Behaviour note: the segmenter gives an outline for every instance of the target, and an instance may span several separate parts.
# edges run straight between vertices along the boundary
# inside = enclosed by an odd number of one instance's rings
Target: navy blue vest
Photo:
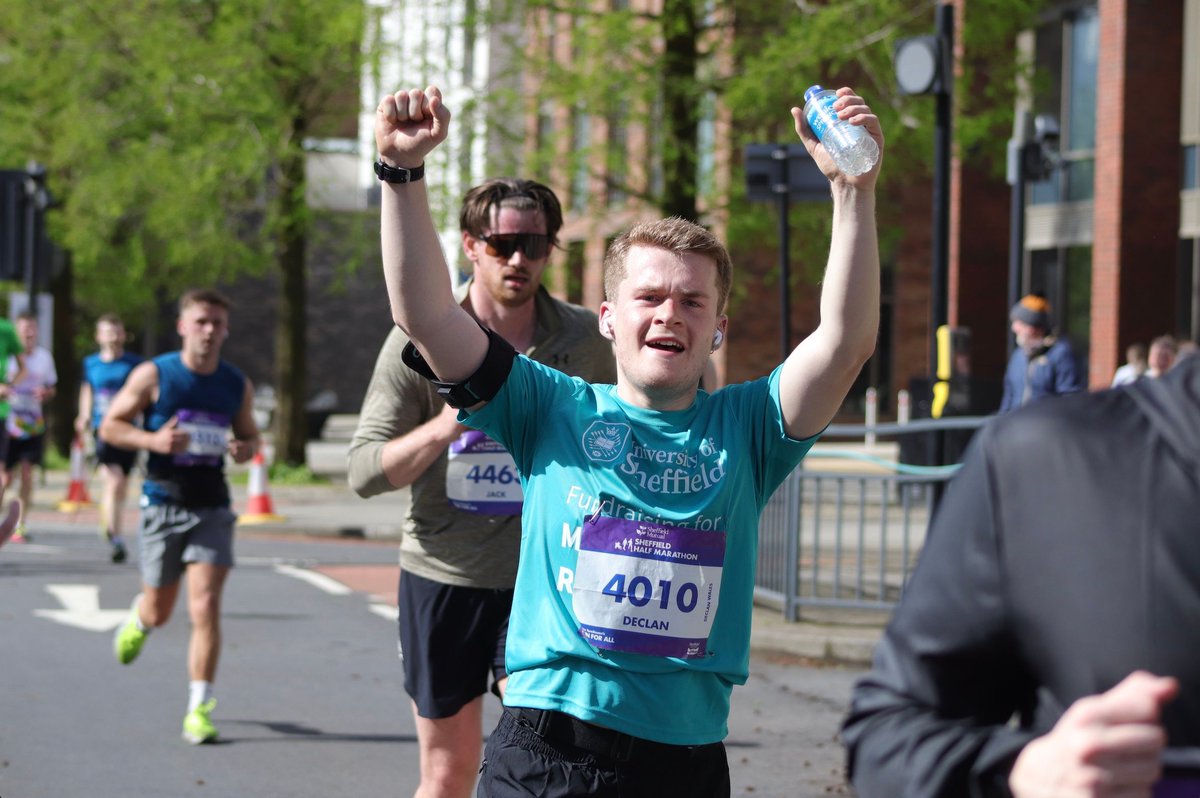
[[[159,380],[158,399],[147,409],[145,428],[150,431],[158,430],[172,417],[178,418],[178,427],[192,435],[187,452],[171,455],[149,452],[146,478],[143,489],[143,502],[147,504],[171,504],[193,508],[226,506],[230,505],[230,494],[224,474],[224,455],[232,424],[244,401],[245,378],[237,368],[221,360],[213,374],[197,374],[184,365],[178,351],[153,358]]]

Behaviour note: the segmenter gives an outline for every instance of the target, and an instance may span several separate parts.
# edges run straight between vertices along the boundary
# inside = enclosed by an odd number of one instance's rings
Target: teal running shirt
[[[726,737],[731,688],[747,679],[759,515],[771,495],[817,440],[793,441],[784,431],[778,399],[780,369],[764,379],[699,394],[689,410],[653,412],[622,402],[613,385],[591,385],[520,356],[498,395],[476,413],[459,417],[503,444],[515,459],[525,496],[520,557],[506,650],[506,704],[559,711],[635,736],[677,745],[708,744]]]

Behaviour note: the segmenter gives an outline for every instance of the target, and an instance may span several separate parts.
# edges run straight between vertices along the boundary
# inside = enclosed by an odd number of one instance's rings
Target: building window
[[[1085,363],[1090,337],[1090,310],[1092,263],[1092,251],[1090,246],[1037,250],[1030,253],[1029,292],[1043,295],[1051,305],[1055,333],[1069,336],[1077,354]]]
[[[609,206],[623,204],[628,199],[628,131],[623,117],[614,116],[608,119],[607,130],[608,130],[606,176],[606,201]]]
[[[1176,316],[1178,320],[1177,333],[1182,338],[1200,342],[1200,238],[1180,239],[1180,250]]]
[[[585,265],[586,242],[582,240],[568,242],[567,251],[565,281],[565,295],[566,301],[576,304],[582,304],[583,296],[583,284]]]
[[[572,123],[570,201],[570,209],[580,212],[586,211],[589,194],[590,172],[589,166],[591,131],[591,116],[581,108],[576,108],[572,114]]]
[[[1091,200],[1094,195],[1098,37],[1099,32],[1097,8],[1091,6],[1075,10],[1042,26],[1036,33],[1034,113],[1052,115],[1059,121],[1061,165],[1048,179],[1031,185],[1030,200],[1032,204],[1048,204]]]
[[[1183,165],[1182,190],[1200,189],[1200,145],[1183,146]]]
[[[664,138],[663,132],[665,126],[660,124],[651,124],[648,131],[650,163],[650,171],[648,184],[649,192],[654,197],[661,198],[665,188],[665,175],[663,166]],[[651,119],[662,119],[665,112],[665,105],[661,90],[655,96],[651,115]]]
[[[702,95],[697,134],[696,170],[696,184],[698,197],[710,196],[715,191],[714,180],[716,139],[715,130],[716,106],[716,94],[710,91]]]

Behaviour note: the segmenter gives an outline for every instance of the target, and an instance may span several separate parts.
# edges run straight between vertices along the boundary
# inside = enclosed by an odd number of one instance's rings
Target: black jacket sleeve
[[[1008,795],[1007,775],[1018,752],[1034,736],[1009,724],[1011,717],[1033,703],[1032,689],[1011,631],[994,501],[994,487],[988,455],[988,429],[980,433],[936,513],[917,568],[874,655],[873,670],[856,685],[842,735],[848,749],[850,776],[860,798],[904,796],[908,798]]]

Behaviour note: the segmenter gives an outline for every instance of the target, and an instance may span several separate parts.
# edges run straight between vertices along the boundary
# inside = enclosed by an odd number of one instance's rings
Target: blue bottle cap
[[[807,102],[816,94],[825,90],[819,85],[813,85],[805,91],[804,95],[804,100]]]

